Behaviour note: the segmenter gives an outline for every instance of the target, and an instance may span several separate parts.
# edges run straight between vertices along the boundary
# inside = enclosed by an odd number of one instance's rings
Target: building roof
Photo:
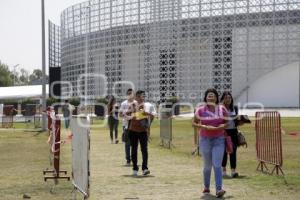
[[[20,86],[4,87],[0,87],[0,99],[16,99],[35,98],[41,98],[42,96],[42,85],[29,85],[25,86]],[[49,94],[49,87],[47,83],[46,88],[46,96],[50,95]]]

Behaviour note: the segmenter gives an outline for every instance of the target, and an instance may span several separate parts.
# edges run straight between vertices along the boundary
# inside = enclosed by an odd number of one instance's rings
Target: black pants
[[[237,150],[238,140],[237,133],[238,133],[237,129],[227,129],[226,132],[231,138],[233,145],[233,151],[230,155],[229,153],[230,161],[230,165],[231,169],[236,169],[237,161]],[[226,167],[227,163],[227,158],[228,156],[225,148],[222,164],[222,167]]]
[[[109,116],[108,118],[108,122],[110,133],[110,137],[112,142],[113,140],[113,132],[115,132],[115,139],[119,138],[118,137],[118,128],[119,120],[113,117],[114,116]]]
[[[139,171],[137,170],[139,169],[137,164],[138,160],[137,161],[138,155],[138,151],[137,153],[138,147],[138,142],[140,142],[142,155],[142,170],[148,169],[148,139],[147,132],[139,132],[129,131],[129,135],[131,147],[131,157],[133,166],[133,170]]]

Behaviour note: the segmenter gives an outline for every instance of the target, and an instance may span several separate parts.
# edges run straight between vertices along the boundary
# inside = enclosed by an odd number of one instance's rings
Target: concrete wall
[[[300,76],[299,78],[300,70],[300,62],[294,62],[294,63],[284,66],[273,71],[263,76],[251,84],[248,90],[244,91],[240,97],[236,101],[236,103],[241,103],[243,106],[247,101],[247,91],[248,93],[248,102],[255,102],[260,103],[264,105],[264,107],[299,107],[299,95],[300,97],[299,90],[300,92],[299,84]]]

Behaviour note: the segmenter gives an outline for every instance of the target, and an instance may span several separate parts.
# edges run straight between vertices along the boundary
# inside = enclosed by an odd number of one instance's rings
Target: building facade
[[[70,84],[62,84],[62,95],[67,96],[83,96],[91,100],[110,94],[122,95],[133,84],[135,89],[146,89],[148,99],[153,102],[166,100],[170,96],[178,96],[182,102],[196,103],[202,100],[204,91],[210,87],[216,88],[220,93],[224,91],[231,91],[235,99],[245,103],[253,100],[249,92],[252,84],[264,76],[279,68],[300,62],[300,2],[295,0],[150,0],[93,0],[69,7],[61,13],[60,35],[61,67],[61,78]],[[293,83],[298,87],[298,91],[293,91],[300,94],[299,83]],[[292,107],[296,106],[288,103],[283,106]]]

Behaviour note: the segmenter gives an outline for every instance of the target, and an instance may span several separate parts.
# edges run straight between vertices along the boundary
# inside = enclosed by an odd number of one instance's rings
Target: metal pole
[[[89,48],[88,39],[90,32],[90,23],[89,25],[90,19],[89,21],[90,15],[90,3],[89,1],[89,6],[86,7],[85,15],[85,19],[86,27],[85,25],[86,30],[85,45],[86,46],[85,49],[86,50],[85,55],[85,93],[84,91],[85,95],[84,101],[85,109],[85,113],[87,113],[87,105],[88,81],[87,79],[88,75],[88,66]]]
[[[86,30],[85,34],[86,32],[85,43],[85,71],[84,69],[85,73],[85,93],[84,91],[85,96],[84,101],[85,111],[87,112],[86,108],[87,104],[87,78],[88,62],[88,28],[89,30],[88,25],[88,7],[86,7],[85,20],[86,25],[85,26]]]
[[[18,64],[14,66],[13,65],[14,71],[14,84],[13,84],[15,87],[16,75],[16,68],[20,65]]]
[[[298,79],[299,81],[299,85],[298,83],[299,90],[298,88],[299,96],[298,95],[299,100],[298,98],[299,104],[299,110],[300,108],[300,52],[298,52],[298,60],[299,64],[298,62],[299,68],[299,75],[298,73],[299,77]]]
[[[44,0],[41,0],[41,16],[42,24],[41,22],[42,34],[42,109],[45,110],[46,110],[46,81],[45,70],[46,66],[45,59],[45,17],[44,4]],[[46,116],[47,115],[43,114],[42,121],[42,128],[45,132],[46,128]]]
[[[16,70],[16,66],[14,66],[14,81],[13,86],[15,86],[15,82]]]

